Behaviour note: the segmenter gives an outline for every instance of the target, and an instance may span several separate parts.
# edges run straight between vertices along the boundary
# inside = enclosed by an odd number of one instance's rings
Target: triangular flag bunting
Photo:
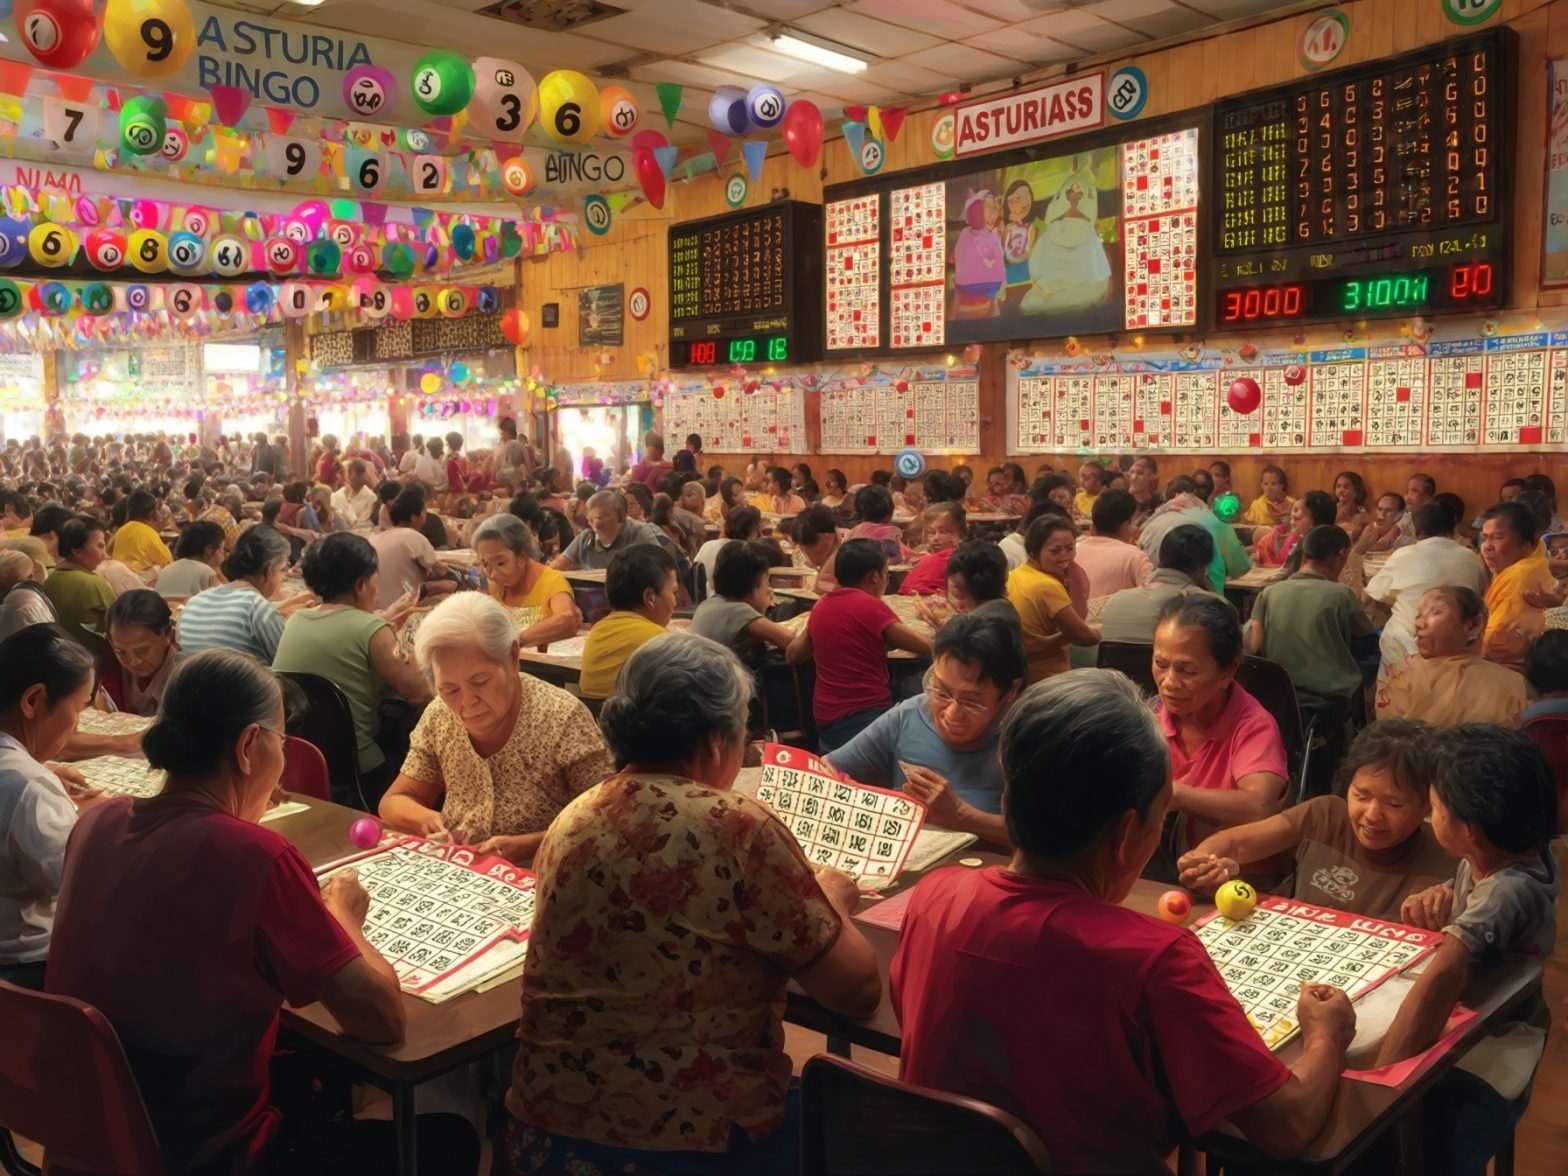
[[[659,82],[655,87],[661,110],[666,118],[667,126],[672,128],[677,113],[682,105],[684,87],[679,83]]]
[[[653,148],[653,153],[664,176],[667,180],[676,161],[678,153],[678,147],[670,145]]]
[[[195,100],[176,94],[165,92],[163,95],[170,117],[174,120],[190,126],[193,121],[192,117],[196,104]]]
[[[252,96],[248,90],[237,86],[227,85],[211,85],[208,89],[213,111],[219,123],[225,126],[235,126],[245,114],[251,104]]]
[[[895,142],[907,114],[907,108],[900,107],[898,108],[885,108],[880,111],[881,122],[888,142]]]
[[[271,133],[282,135],[286,134],[294,122],[295,116],[294,112],[285,109],[274,107],[267,107],[266,112]]]
[[[879,108],[875,104],[867,107],[866,122],[870,134],[875,138],[883,138],[883,131]]]
[[[866,128],[863,122],[852,120],[846,120],[842,125],[842,130],[845,140],[849,147],[852,158],[858,162],[862,145],[864,141]]]
[[[91,78],[65,74],[51,75],[57,86],[61,96],[70,102],[77,103],[86,102],[92,93],[94,82]]]
[[[722,168],[732,146],[732,140],[727,136],[716,130],[708,129],[706,133],[709,144],[712,149],[716,168]]]
[[[844,115],[847,120],[864,123],[867,117],[868,111],[868,107],[864,105],[853,105],[844,107]]]
[[[24,95],[35,67],[27,63],[7,61],[0,61],[0,90],[6,94],[19,97]]]
[[[754,185],[759,182],[767,151],[767,141],[749,140],[742,143],[742,151],[751,181]]]

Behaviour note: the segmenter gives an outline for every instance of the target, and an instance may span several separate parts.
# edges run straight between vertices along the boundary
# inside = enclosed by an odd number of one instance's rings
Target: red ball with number
[[[85,244],[85,252],[90,263],[97,269],[103,271],[113,271],[119,269],[126,261],[126,240],[122,233],[111,230],[96,230],[88,235]]]
[[[1261,403],[1261,390],[1256,380],[1250,377],[1240,377],[1231,383],[1227,392],[1227,401],[1231,409],[1237,413],[1245,415],[1256,411]]]
[[[265,262],[269,271],[278,274],[296,273],[299,269],[302,252],[300,244],[287,237],[274,237],[267,240],[264,247]]]
[[[23,44],[34,58],[44,65],[56,69],[72,69],[92,54],[99,41],[100,27],[91,0],[34,0],[15,4],[14,17]]]
[[[1283,372],[1284,382],[1289,386],[1295,387],[1305,382],[1308,370],[1302,365],[1289,365]]]
[[[370,245],[358,244],[347,250],[344,256],[344,265],[349,272],[355,274],[368,274],[375,271],[377,264],[376,252]]]

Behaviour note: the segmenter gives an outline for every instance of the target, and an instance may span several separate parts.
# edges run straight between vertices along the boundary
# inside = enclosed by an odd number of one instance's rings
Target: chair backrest
[[[1274,717],[1279,728],[1288,763],[1293,775],[1299,766],[1305,747],[1303,728],[1299,706],[1292,679],[1284,666],[1273,660],[1248,654],[1244,656],[1234,679]]]
[[[353,807],[363,808],[358,767],[358,749],[352,712],[346,697],[335,683],[319,675],[301,672],[282,672],[281,676],[296,684],[304,695],[307,705],[290,723],[290,733],[316,746],[327,763],[330,785],[330,800]]]
[[[1154,693],[1156,689],[1152,672],[1152,644],[1114,641],[1101,641],[1097,647],[1097,664],[1099,668],[1119,670],[1147,692]]]
[[[331,784],[327,762],[320,749],[306,739],[291,735],[285,737],[286,761],[280,784],[285,791],[304,795],[325,801],[331,799]]]
[[[1531,719],[1521,729],[1541,750],[1551,770],[1557,791],[1557,830],[1560,835],[1568,831],[1568,715],[1544,715]]]
[[[1052,1171],[1048,1152],[1034,1131],[1015,1117],[984,1102],[900,1082],[829,1054],[812,1057],[802,1071],[802,1176],[900,1176],[915,1172],[930,1176],[1029,1176]]]
[[[6,1046],[0,1050],[0,1126],[44,1146],[48,1163],[77,1172],[115,1173],[121,1176],[162,1176],[165,1170],[153,1129],[119,1039],[106,1018],[92,1006],[67,997],[36,992],[0,981],[0,1023],[5,1026]]]

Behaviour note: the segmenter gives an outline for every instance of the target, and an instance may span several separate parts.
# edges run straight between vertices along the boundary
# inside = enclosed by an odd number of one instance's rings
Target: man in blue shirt
[[[990,616],[963,613],[939,629],[933,644],[933,665],[926,675],[924,694],[906,700],[877,718],[868,728],[826,758],[834,767],[857,781],[876,786],[900,788],[927,805],[929,820],[943,828],[972,833],[996,845],[1009,845],[1001,809],[1003,781],[997,748],[1002,717],[1027,682],[1027,668],[1020,642],[1004,621]]]

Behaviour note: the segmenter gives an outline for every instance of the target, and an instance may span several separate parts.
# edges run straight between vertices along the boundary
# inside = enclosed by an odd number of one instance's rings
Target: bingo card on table
[[[854,877],[864,889],[881,889],[894,881],[902,869],[925,818],[925,806],[903,793],[865,786],[846,779],[819,758],[797,748],[767,744],[756,798],[770,808],[795,835],[812,865],[832,867]]]
[[[162,792],[165,776],[162,770],[153,768],[144,760],[107,755],[77,762],[72,765],[91,787],[111,794],[143,798],[155,796]]]
[[[449,982],[469,972],[474,982],[521,960],[534,916],[536,878],[531,872],[496,856],[478,856],[471,850],[407,837],[333,863],[317,872],[323,883],[343,869],[354,868],[371,899],[365,922],[365,935],[393,967],[405,992],[431,999],[452,995],[471,984],[455,988]],[[495,950],[494,967],[470,967]]]
[[[1193,928],[1231,991],[1270,1049],[1277,1049],[1297,1032],[1296,1009],[1302,983],[1328,984],[1343,989],[1352,1002],[1429,954],[1443,938],[1441,934],[1296,901],[1260,895],[1251,916],[1237,923],[1214,911]]]
[[[138,715],[130,712],[107,712],[89,708],[83,711],[78,718],[77,727],[79,733],[112,736],[142,732],[151,726],[155,720],[151,717]]]

